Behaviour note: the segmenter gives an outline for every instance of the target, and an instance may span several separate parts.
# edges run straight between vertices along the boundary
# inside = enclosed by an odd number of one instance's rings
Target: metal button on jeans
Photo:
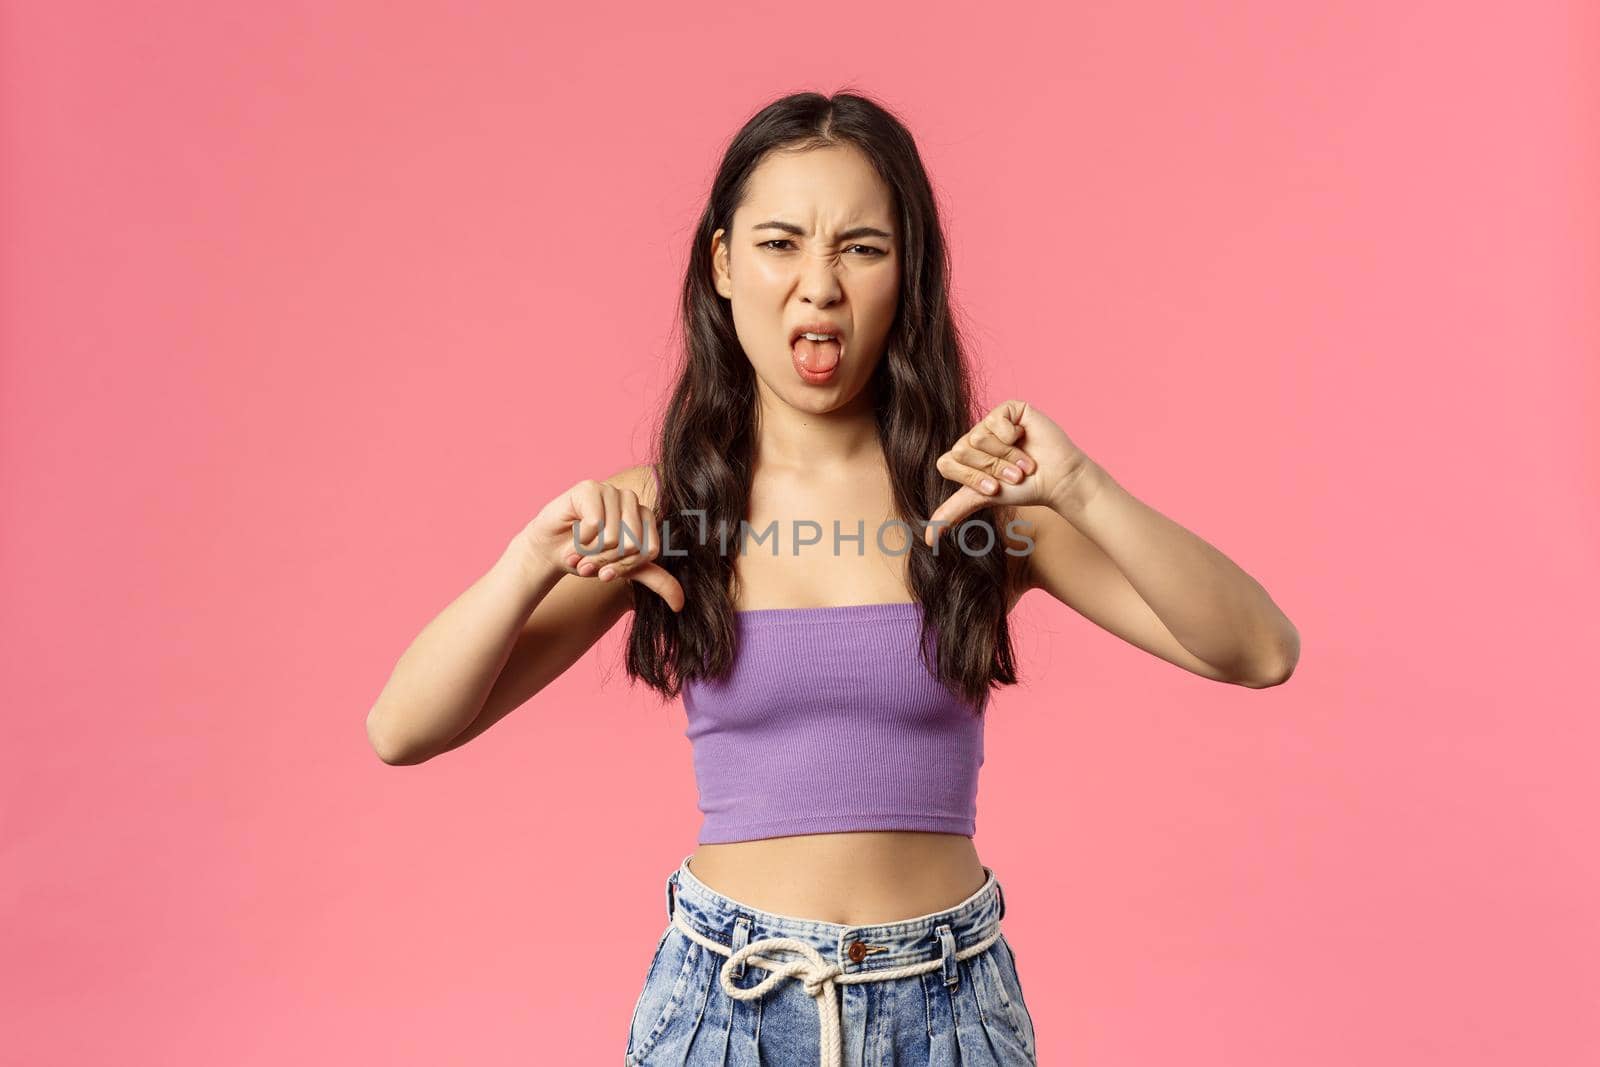
[[[847,953],[850,960],[855,963],[861,962],[867,953],[867,948],[861,941],[854,941],[848,946]]]

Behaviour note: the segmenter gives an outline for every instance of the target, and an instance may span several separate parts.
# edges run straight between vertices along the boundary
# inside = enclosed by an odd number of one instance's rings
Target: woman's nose
[[[837,273],[837,257],[832,254],[808,253],[799,257],[801,274],[799,284],[800,295],[807,298],[813,303],[823,304],[836,301],[841,291]]]

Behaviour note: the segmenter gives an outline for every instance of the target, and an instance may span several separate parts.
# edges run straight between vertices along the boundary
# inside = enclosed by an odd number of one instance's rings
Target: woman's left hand
[[[1043,504],[1060,510],[1070,503],[1074,489],[1094,462],[1043,412],[1022,400],[1008,400],[997,406],[937,460],[937,470],[948,479],[962,484],[930,517],[924,540],[931,547],[945,530],[956,528],[966,517],[986,506]]]

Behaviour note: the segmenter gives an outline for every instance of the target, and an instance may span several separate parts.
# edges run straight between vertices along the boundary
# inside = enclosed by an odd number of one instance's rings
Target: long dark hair
[[[707,203],[694,232],[679,310],[685,357],[661,421],[655,465],[661,481],[654,513],[671,551],[654,561],[675,575],[685,591],[685,608],[676,614],[653,592],[634,583],[634,612],[626,654],[626,672],[671,699],[687,678],[721,678],[732,665],[736,632],[732,596],[734,554],[719,547],[719,529],[735,544],[748,507],[757,398],[754,370],[736,335],[731,307],[714,288],[711,236],[719,227],[731,234],[733,213],[745,198],[751,174],[770,151],[853,145],[865,154],[894,195],[904,248],[899,303],[882,358],[869,384],[898,514],[911,530],[908,566],[913,594],[923,607],[922,653],[929,670],[982,715],[992,684],[1017,682],[1007,616],[1010,567],[1003,530],[1015,509],[987,506],[963,522],[990,528],[964,530],[962,550],[947,530],[937,553],[923,542],[921,524],[954,489],[933,463],[985,414],[973,406],[964,348],[951,308],[949,254],[933,191],[910,131],[884,107],[860,94],[803,92],[777,99],[750,118],[729,144],[715,176]]]

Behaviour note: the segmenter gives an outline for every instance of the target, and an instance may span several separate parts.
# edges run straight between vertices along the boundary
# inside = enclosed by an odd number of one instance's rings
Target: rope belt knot
[[[756,940],[735,950],[701,934],[683,919],[681,911],[674,909],[673,924],[695,943],[728,958],[719,967],[719,985],[731,998],[746,1001],[758,999],[781,981],[797,977],[819,1008],[821,1067],[841,1067],[843,1057],[837,985],[890,980],[929,972],[944,967],[945,957],[868,972],[846,973],[839,964],[826,961],[811,945],[798,939],[779,937]],[[733,984],[730,974],[742,963],[752,964],[770,972],[762,981],[745,989]],[[987,936],[954,953],[955,959],[964,960],[989,948],[1001,936],[998,924]],[[784,950],[799,953],[800,959],[777,960],[758,954]]]

